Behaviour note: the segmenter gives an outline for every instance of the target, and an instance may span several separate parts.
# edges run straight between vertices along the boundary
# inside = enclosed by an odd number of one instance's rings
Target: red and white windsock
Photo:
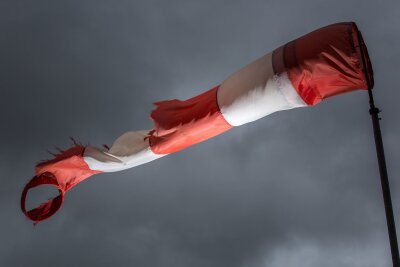
[[[259,119],[277,111],[314,105],[329,97],[355,90],[368,88],[367,79],[373,84],[372,68],[367,52],[355,23],[351,22],[330,25],[312,32],[286,44],[265,55],[234,73],[219,85],[188,100],[168,100],[155,103],[156,109],[150,113],[154,123],[154,129],[128,132],[117,138],[110,149],[101,149],[76,143],[71,148],[56,155],[54,159],[36,165],[35,175],[25,187],[21,199],[21,208],[27,217],[36,222],[46,219],[55,213],[60,207],[63,201],[65,192],[78,183],[92,175],[104,172],[114,172],[134,167],[146,163],[218,135],[230,129]],[[25,198],[29,189],[44,184],[58,187],[60,195],[36,208],[29,211],[25,209]]]

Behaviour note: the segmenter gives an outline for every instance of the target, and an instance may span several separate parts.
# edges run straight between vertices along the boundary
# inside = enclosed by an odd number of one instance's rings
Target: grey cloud
[[[338,21],[356,21],[363,33],[370,51],[375,70],[377,105],[384,110],[382,124],[397,222],[399,206],[399,140],[397,73],[400,43],[399,10],[398,0],[379,3],[360,1],[177,1],[6,1],[0,4],[0,27],[2,34],[0,45],[1,130],[2,150],[0,154],[1,182],[0,193],[1,221],[0,266],[128,266],[261,266],[390,266],[390,256],[366,94],[361,91],[337,97],[315,107],[277,113],[175,154],[124,172],[98,175],[69,191],[61,211],[50,220],[33,227],[19,211],[19,199],[22,188],[32,175],[34,163],[49,156],[44,152],[53,146],[68,147],[70,135],[95,145],[110,143],[124,131],[150,128],[149,112],[154,101],[171,98],[188,98],[216,85],[237,69],[286,42],[316,28]]]

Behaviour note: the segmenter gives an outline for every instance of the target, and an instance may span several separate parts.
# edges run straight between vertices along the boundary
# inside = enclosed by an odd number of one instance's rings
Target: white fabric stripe
[[[113,172],[127,169],[149,162],[164,156],[164,155],[155,155],[150,148],[148,138],[146,138],[149,131],[136,131],[134,132],[128,132],[116,139],[110,150],[101,150],[97,148],[88,146],[85,150],[83,158],[91,170],[96,170],[106,172]]]
[[[304,102],[293,87],[286,73],[278,75],[274,75],[272,64],[272,54],[270,53],[253,62],[235,73],[222,83],[218,90],[217,99],[221,112],[228,123],[233,126],[237,126],[254,121],[277,111],[290,109],[292,108],[306,106]]]
[[[285,72],[278,75],[274,75],[274,79],[276,83],[277,88],[283,95],[288,104],[292,107],[289,108],[294,108],[307,106],[307,105],[297,92],[295,88],[293,86],[286,72]]]

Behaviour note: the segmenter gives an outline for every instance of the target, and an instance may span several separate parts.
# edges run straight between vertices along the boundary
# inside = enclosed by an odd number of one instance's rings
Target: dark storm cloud
[[[363,32],[375,67],[376,102],[383,110],[382,130],[384,135],[395,211],[399,210],[399,143],[400,125],[397,120],[399,92],[396,87],[400,40],[398,21],[400,6],[395,0],[379,4],[362,1],[242,1],[3,1],[0,5],[1,50],[0,85],[2,95],[0,136],[2,140],[0,206],[2,210],[0,256],[0,266],[116,266],[273,266],[389,266],[390,260],[381,195],[365,92],[357,92],[332,99],[315,107],[277,113],[175,154],[127,171],[95,176],[68,192],[63,208],[56,216],[34,228],[23,217],[18,207],[21,189],[31,176],[35,162],[48,156],[45,151],[54,145],[66,147],[70,135],[95,145],[110,143],[124,131],[151,128],[151,122],[148,118],[152,102],[168,98],[188,98],[217,84],[240,67],[282,44],[321,26],[340,21],[356,21]]]

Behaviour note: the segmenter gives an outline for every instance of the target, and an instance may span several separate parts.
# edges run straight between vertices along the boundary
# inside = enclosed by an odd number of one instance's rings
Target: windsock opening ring
[[[355,31],[357,32],[357,36],[359,45],[360,52],[362,59],[362,61],[364,72],[365,77],[369,87],[370,87],[371,90],[374,86],[374,81],[372,64],[369,55],[367,47],[362,36],[362,35],[361,31],[359,31],[356,24],[354,23],[353,27],[355,27]]]

